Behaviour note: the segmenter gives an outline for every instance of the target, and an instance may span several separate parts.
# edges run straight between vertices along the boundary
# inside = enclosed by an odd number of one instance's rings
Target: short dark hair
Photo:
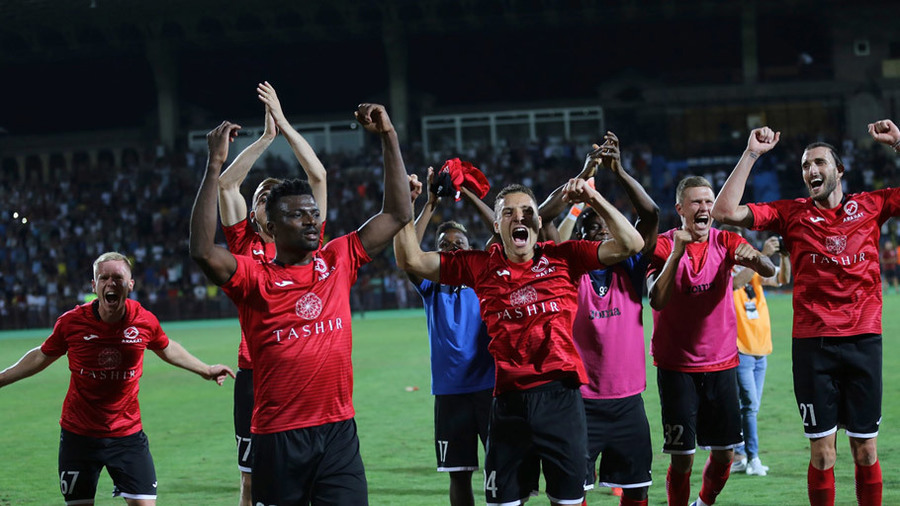
[[[436,235],[439,236],[446,231],[450,229],[456,230],[467,236],[469,235],[465,226],[457,222],[451,220],[441,223],[437,229]]]
[[[500,191],[496,197],[494,205],[495,216],[499,211],[499,206],[505,197],[507,195],[513,193],[523,193],[527,195],[537,204],[537,200],[532,190],[524,185],[514,183],[508,185],[502,189]]]
[[[830,151],[834,161],[835,165],[839,170],[844,171],[844,165],[836,150],[834,146],[828,143],[819,141],[820,142],[813,142],[805,147],[804,152],[808,151],[815,148],[822,147],[826,148]]]
[[[581,212],[577,217],[574,229],[580,238],[584,238],[583,226],[584,228],[584,221],[593,216],[599,216],[595,210],[591,207],[586,204],[584,208]]]
[[[676,190],[676,203],[678,204],[682,203],[684,191],[690,188],[701,187],[707,187],[713,189],[712,185],[705,177],[694,175],[690,175],[683,178],[678,184]]]
[[[308,195],[312,196],[312,189],[310,185],[306,180],[298,179],[290,179],[277,184],[270,191],[266,204],[266,214],[272,217],[272,213],[278,201],[282,198],[287,196],[302,195]]]

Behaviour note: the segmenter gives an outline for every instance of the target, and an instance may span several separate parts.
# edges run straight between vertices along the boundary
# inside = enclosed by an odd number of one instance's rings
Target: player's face
[[[127,263],[122,260],[110,260],[98,264],[92,284],[93,291],[98,295],[99,302],[106,311],[116,312],[124,310],[125,301],[132,290],[134,285],[131,271]]]
[[[284,247],[297,251],[313,251],[318,248],[321,228],[320,212],[314,199],[311,195],[291,195],[279,198],[272,215],[267,223],[267,229],[280,248]]]
[[[682,195],[682,202],[676,205],[676,209],[682,220],[682,228],[687,231],[691,232],[694,237],[703,237],[707,235],[712,224],[711,210],[714,202],[714,195],[712,189],[704,186],[705,187],[696,187],[686,188]]]
[[[267,186],[257,191],[253,205],[253,209],[251,215],[251,219],[255,220],[260,230],[263,231],[267,230],[267,225],[268,217],[266,211],[266,204],[271,190],[271,186]]]
[[[466,235],[459,230],[450,228],[444,231],[438,238],[438,247],[439,251],[446,252],[461,250],[466,250],[471,249]]]
[[[593,213],[592,213],[582,221],[581,230],[581,238],[585,240],[604,242],[612,238],[610,231],[603,218]]]
[[[514,260],[523,261],[531,258],[541,225],[541,220],[537,210],[537,205],[531,197],[524,193],[511,193],[505,195],[498,210],[498,214],[495,218],[494,226],[495,232],[499,233],[507,256]]]
[[[801,160],[802,176],[812,199],[816,201],[826,201],[840,184],[841,173],[836,166],[830,150],[825,147],[815,147],[804,152]]]

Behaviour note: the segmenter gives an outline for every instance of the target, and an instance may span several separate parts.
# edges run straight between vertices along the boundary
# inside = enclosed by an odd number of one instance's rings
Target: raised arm
[[[563,192],[566,182],[553,191],[539,206],[539,211],[543,224],[542,230],[545,235],[545,239],[557,242],[568,240],[574,227],[574,220],[566,220],[558,227],[554,226],[554,221],[569,204],[563,198]],[[592,149],[586,156],[583,168],[576,178],[586,180],[593,176],[600,162],[600,146],[593,144]]]
[[[891,119],[884,119],[868,125],[868,131],[874,140],[880,143],[888,145],[893,148],[895,152],[900,153],[900,129]]]
[[[427,279],[436,282],[440,282],[440,254],[436,252],[424,252],[420,246],[420,242],[417,238],[414,224],[409,221],[396,235],[393,240],[394,252],[398,267],[411,276]]]
[[[411,200],[414,202],[423,191],[428,193],[426,202],[415,221],[415,229],[417,241],[421,244],[430,221],[440,202],[440,197],[431,191],[431,186],[433,181],[434,173],[433,167],[429,166],[428,169],[425,188],[415,175],[410,175],[410,182]]]
[[[644,242],[637,230],[629,223],[625,216],[609,203],[601,194],[582,179],[575,178],[570,180],[563,189],[563,198],[571,203],[583,202],[591,206],[606,223],[609,229],[613,239],[603,242],[598,248],[598,258],[604,265],[611,265],[626,259],[642,250]]]
[[[711,213],[713,218],[721,223],[749,228],[753,223],[753,216],[748,206],[740,204],[750,172],[757,159],[770,150],[777,144],[780,138],[780,132],[776,132],[768,127],[761,127],[751,131],[746,148],[734,169],[717,196]]]
[[[214,241],[216,230],[216,191],[221,170],[227,158],[228,152],[228,143],[232,141],[241,127],[238,125],[225,121],[207,134],[208,147],[209,151],[206,170],[192,210],[190,226],[190,255],[201,268],[209,280],[218,285],[224,284],[237,269],[237,261],[227,249],[216,245]]]
[[[227,376],[234,378],[235,374],[229,367],[220,364],[212,365],[208,365],[191,354],[178,343],[174,340],[170,340],[168,346],[161,350],[154,350],[157,355],[165,361],[173,365],[195,373],[208,380],[212,380],[221,386]]]
[[[51,356],[44,354],[39,346],[29,351],[14,364],[0,372],[0,388],[33,375],[43,370],[56,360],[59,356]]]
[[[240,153],[220,176],[218,182],[218,196],[220,217],[223,226],[231,226],[247,218],[247,204],[240,192],[241,185],[257,160],[271,144],[277,134],[277,130],[274,119],[268,110],[265,116],[265,127],[262,136],[251,144]]]
[[[379,135],[382,142],[384,171],[384,197],[381,211],[360,227],[359,236],[362,244],[369,256],[373,256],[382,250],[401,229],[412,220],[408,180],[399,145],[398,137],[384,106],[376,104],[360,104],[355,114],[357,121],[368,131]],[[414,238],[416,233],[412,230]]]
[[[644,241],[642,252],[646,254],[654,251],[657,240],[659,217],[659,208],[653,199],[648,195],[646,190],[621,166],[619,141],[613,132],[607,131],[604,143],[600,148],[600,154],[603,166],[609,169],[616,177],[635,209],[638,217],[634,226]]]
[[[484,225],[490,230],[493,230],[494,216],[494,210],[482,200],[473,192],[467,188],[461,186],[460,190],[464,201],[475,208],[476,212]]]
[[[297,132],[286,118],[279,100],[273,86],[266,81],[258,85],[257,91],[260,99],[266,106],[267,112],[271,113],[277,126],[289,144],[296,158],[303,169],[312,188],[313,196],[318,206],[321,216],[327,217],[327,192],[326,169],[312,148],[303,136]]]
[[[685,252],[686,244],[692,241],[691,233],[683,229],[679,229],[674,234],[672,249],[662,269],[655,273],[648,275],[648,285],[649,301],[651,306],[654,310],[661,311],[668,303],[672,295],[678,265]]]

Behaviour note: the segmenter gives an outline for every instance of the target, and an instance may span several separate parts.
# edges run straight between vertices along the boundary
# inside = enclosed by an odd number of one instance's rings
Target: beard
[[[827,201],[831,194],[835,191],[837,184],[837,179],[828,177],[830,178],[826,178],[823,184],[820,188],[821,191],[816,195],[812,195],[812,188],[808,188],[810,192],[810,197],[815,201],[819,202],[823,202]]]

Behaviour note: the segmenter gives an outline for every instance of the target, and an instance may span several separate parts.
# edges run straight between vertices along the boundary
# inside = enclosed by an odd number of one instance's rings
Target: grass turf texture
[[[448,476],[436,472],[432,435],[432,398],[430,394],[428,347],[422,310],[368,313],[365,319],[354,319],[355,406],[372,505],[447,505]],[[151,352],[146,355],[140,396],[145,430],[149,437],[159,480],[159,505],[232,505],[238,502],[238,484],[232,423],[231,381],[221,388],[192,374],[164,363]],[[67,360],[61,358],[44,372],[0,390],[0,459],[4,464],[0,476],[0,506],[62,504],[56,473],[60,408],[68,383]],[[791,385],[790,347],[791,297],[776,294],[769,296],[776,345],[769,366],[759,422],[761,458],[771,469],[767,477],[733,475],[716,504],[731,505],[806,504],[807,439],[803,436]],[[879,453],[884,476],[884,504],[900,504],[900,455],[900,432],[893,423],[900,418],[900,402],[893,387],[900,379],[900,355],[893,350],[894,339],[900,332],[900,295],[886,295],[884,310],[884,394],[882,434],[879,438]],[[168,334],[201,359],[235,365],[238,330],[235,320],[163,324]],[[655,451],[650,504],[665,504],[665,478],[669,458],[660,452],[662,441],[654,368],[648,365],[648,389],[644,396]],[[10,365],[46,337],[48,330],[0,333],[0,368]],[[852,461],[845,433],[838,435],[837,505],[856,504]],[[124,500],[111,498],[112,483],[104,470],[98,487],[96,504],[123,504]],[[589,505],[615,505],[619,500],[600,488],[587,494]],[[696,497],[707,452],[698,451],[692,477],[692,500]],[[483,504],[480,471],[473,476],[476,503]],[[548,504],[544,494],[528,504]],[[645,316],[649,334],[649,310]]]

